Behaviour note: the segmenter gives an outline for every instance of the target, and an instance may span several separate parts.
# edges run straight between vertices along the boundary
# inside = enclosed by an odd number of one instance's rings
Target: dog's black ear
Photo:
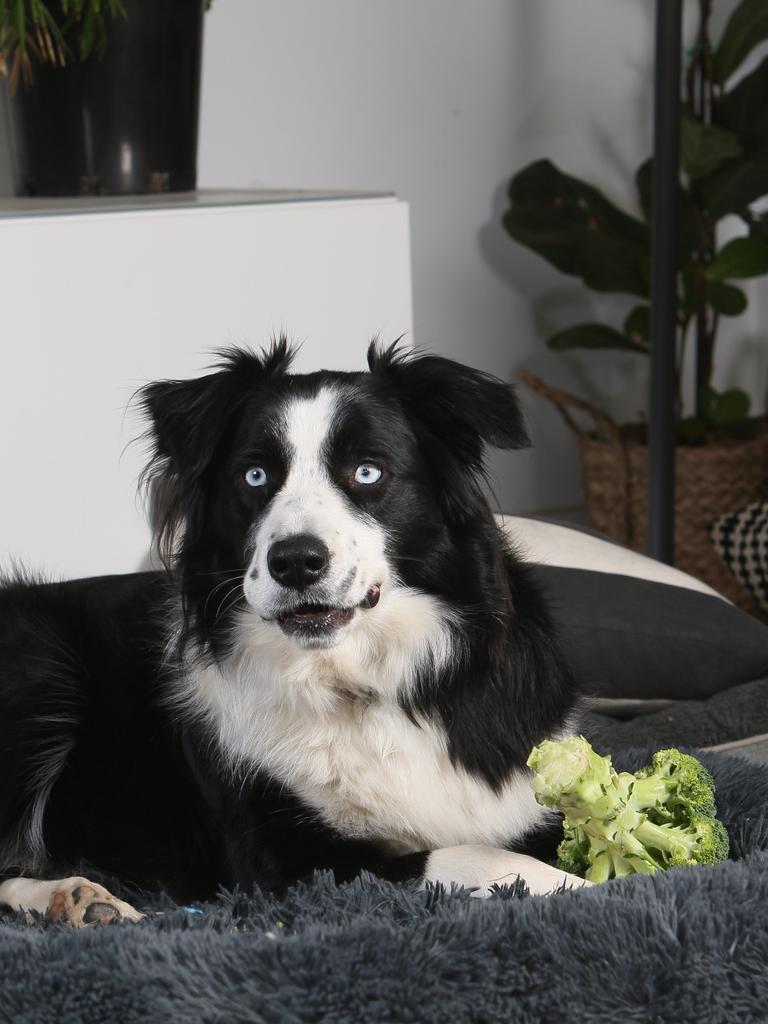
[[[197,477],[207,466],[226,427],[245,400],[252,396],[255,389],[267,380],[287,371],[294,354],[286,339],[282,336],[260,355],[244,348],[222,351],[214,373],[192,380],[170,380],[154,382],[142,388],[138,394],[139,406],[150,422],[149,435],[153,444],[152,461],[164,460],[167,469],[183,480]]]
[[[165,472],[171,472],[178,478],[188,479],[198,476],[208,463],[230,413],[229,395],[230,381],[227,373],[223,371],[192,380],[179,381],[173,380],[158,381],[143,387],[140,397],[141,406],[150,423],[149,435],[154,443],[153,461],[163,460]]]
[[[445,493],[445,504],[452,517],[463,519],[470,503],[478,499],[481,491],[480,480],[485,476],[484,455],[487,446],[505,449],[527,448],[530,442],[514,387],[497,378],[444,357],[411,353],[395,344],[383,349],[374,340],[368,349],[368,364],[372,375],[388,381],[416,428],[417,436],[428,458],[444,465],[442,476],[449,486]]]
[[[295,353],[282,336],[260,354],[244,349],[233,349],[222,351],[215,372],[196,379],[159,381],[146,385],[136,396],[141,410],[149,421],[150,458],[142,479],[149,496],[151,516],[161,548],[172,548],[176,527],[187,519],[192,491],[210,463],[227,428],[243,405],[262,385],[286,372]]]
[[[430,426],[439,436],[444,437],[446,430],[453,430],[458,443],[466,447],[466,454],[473,458],[482,455],[482,444],[510,450],[527,447],[530,443],[514,388],[500,379],[447,358],[433,355],[413,353],[400,347],[398,341],[383,350],[375,340],[368,349],[368,366],[373,375],[386,377],[395,385],[408,412]]]

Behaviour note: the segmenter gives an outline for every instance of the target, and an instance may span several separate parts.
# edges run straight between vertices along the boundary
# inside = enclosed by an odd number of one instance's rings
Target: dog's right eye
[[[376,465],[372,463],[364,463],[358,466],[354,474],[354,480],[358,483],[368,485],[372,485],[378,482],[382,475],[382,470]]]
[[[265,470],[259,466],[255,466],[249,468],[244,474],[244,479],[246,484],[251,487],[257,488],[265,485],[267,481],[267,475]]]

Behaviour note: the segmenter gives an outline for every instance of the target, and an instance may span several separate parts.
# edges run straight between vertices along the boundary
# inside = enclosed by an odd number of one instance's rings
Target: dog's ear
[[[152,461],[166,461],[166,469],[181,479],[187,480],[200,475],[208,464],[227,426],[243,403],[267,380],[286,372],[294,354],[285,338],[281,337],[260,355],[244,348],[221,351],[215,372],[193,380],[170,380],[154,382],[142,388],[138,394],[140,408],[150,422],[149,436],[153,445]]]
[[[371,374],[387,381],[399,399],[416,430],[418,439],[428,459],[435,467],[442,466],[441,477],[445,484],[444,505],[452,518],[462,520],[477,500],[482,500],[480,484],[485,475],[484,454],[488,446],[506,449],[529,447],[530,442],[514,387],[497,378],[441,356],[413,354],[394,344],[382,350],[374,340],[368,349],[368,363]]]
[[[176,529],[188,516],[192,492],[214,456],[217,447],[241,407],[262,385],[286,372],[295,353],[282,336],[260,354],[244,349],[232,349],[222,352],[214,373],[192,380],[170,380],[154,382],[141,389],[136,396],[141,410],[149,421],[150,460],[141,479],[149,495],[151,517],[161,546],[171,550]]]
[[[173,380],[157,381],[143,388],[139,397],[143,411],[150,422],[149,434],[154,445],[153,460],[164,460],[164,470],[181,479],[190,479],[200,475],[208,464],[230,414],[229,394],[231,389],[229,375],[225,370],[196,379],[181,381]]]

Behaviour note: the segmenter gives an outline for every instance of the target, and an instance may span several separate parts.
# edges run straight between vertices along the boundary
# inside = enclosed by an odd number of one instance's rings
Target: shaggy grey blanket
[[[155,900],[154,910],[142,924],[76,932],[65,926],[26,925],[10,914],[0,926],[0,1020],[22,1024],[117,1022],[310,1024],[468,1022],[580,1022],[602,1024],[767,1021],[768,1013],[768,770],[722,754],[701,756],[716,777],[720,815],[731,833],[733,860],[716,868],[682,869],[662,877],[637,877],[551,897],[528,897],[519,884],[482,902],[461,891],[418,891],[368,878],[338,888],[326,874],[295,888],[280,902],[260,893],[227,895],[192,912]],[[649,758],[647,750],[614,757],[618,767],[634,769]]]
[[[768,733],[768,680],[760,679],[729,688],[703,700],[678,701],[663,710],[622,721],[615,720],[606,715],[587,712],[583,717],[583,730],[595,746],[605,746],[611,750],[629,746],[638,747],[652,745],[657,749],[669,746],[690,746],[707,747]]]

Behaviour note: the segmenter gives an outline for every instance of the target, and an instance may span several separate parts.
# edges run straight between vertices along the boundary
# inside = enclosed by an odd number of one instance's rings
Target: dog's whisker
[[[223,587],[231,584],[237,580],[237,587],[241,586],[241,579],[238,573],[238,576],[230,576],[221,581],[214,587],[210,591],[207,596],[203,606],[203,616],[205,616],[210,601],[214,594]]]
[[[224,597],[219,605],[213,620],[215,622],[218,620],[226,603],[232,596],[237,594],[240,590],[240,584],[238,584],[230,590]],[[236,602],[235,600],[229,607],[233,607]]]
[[[213,594],[224,586],[237,582],[242,582],[242,577],[239,575],[230,575],[219,581],[209,592],[209,596]]]
[[[240,569],[238,570],[225,570],[204,574],[196,574],[199,575],[205,575],[222,576],[226,578],[233,579],[237,577],[242,577],[244,574],[244,570]]]

